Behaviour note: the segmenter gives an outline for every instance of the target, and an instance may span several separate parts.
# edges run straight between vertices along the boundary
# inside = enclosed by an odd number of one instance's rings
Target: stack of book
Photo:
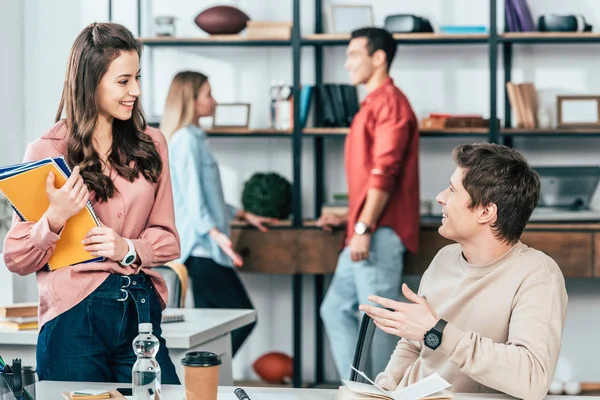
[[[516,117],[516,128],[534,129],[538,127],[538,119],[537,115],[538,111],[538,98],[536,89],[533,83],[524,83],[516,84],[512,82],[506,82],[506,88],[511,106],[515,113]]]
[[[310,85],[303,86],[301,90],[300,101],[300,118],[302,126],[305,126],[313,97],[315,97],[315,105],[319,105],[321,113],[322,119],[321,123],[315,123],[313,127],[332,128],[349,127],[355,115],[359,109],[359,102],[357,90],[355,86],[344,84],[333,84],[329,83],[316,86]]]
[[[12,330],[16,331],[38,329],[38,303],[20,303],[5,306],[0,306],[0,327],[1,327],[7,330]]]
[[[505,12],[507,24],[506,29],[509,32],[527,32],[536,31],[536,27],[526,0],[505,0]]]
[[[254,39],[275,40],[290,40],[291,34],[292,22],[287,21],[255,21],[251,20],[247,22],[246,31],[246,37]]]

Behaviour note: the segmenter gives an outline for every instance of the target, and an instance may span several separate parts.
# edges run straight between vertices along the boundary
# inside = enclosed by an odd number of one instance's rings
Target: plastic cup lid
[[[207,367],[221,365],[222,362],[219,356],[211,352],[197,351],[199,352],[190,352],[186,353],[185,357],[181,360],[181,364],[185,366],[200,367]]]

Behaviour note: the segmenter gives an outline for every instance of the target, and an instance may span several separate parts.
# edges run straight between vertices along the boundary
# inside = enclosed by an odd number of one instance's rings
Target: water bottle
[[[133,340],[133,349],[137,356],[137,360],[133,366],[132,375],[133,390],[132,397],[133,400],[160,400],[161,384],[161,369],[155,358],[158,352],[160,344],[158,340],[152,333],[152,323],[141,323],[139,326],[139,335]]]

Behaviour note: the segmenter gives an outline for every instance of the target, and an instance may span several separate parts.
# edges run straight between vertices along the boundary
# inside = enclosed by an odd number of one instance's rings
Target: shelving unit
[[[327,47],[344,46],[349,43],[349,35],[327,34],[323,32],[323,0],[314,0],[315,10],[314,33],[303,37],[300,33],[300,0],[293,0],[293,25],[290,40],[258,40],[236,35],[217,37],[191,38],[140,37],[146,47],[189,47],[214,46],[264,47],[269,46],[290,48],[293,68],[294,128],[288,132],[265,129],[214,130],[207,132],[211,137],[260,138],[274,138],[291,139],[291,159],[293,167],[293,219],[273,228],[277,229],[318,229],[309,221],[305,221],[302,214],[301,182],[303,178],[301,161],[303,141],[307,137],[313,140],[314,154],[315,216],[319,217],[321,207],[325,199],[325,138],[345,139],[348,128],[302,128],[300,123],[301,51],[303,47],[312,47],[314,51],[315,85],[323,84],[323,70],[324,52]],[[497,76],[500,48],[504,71],[504,83],[511,80],[513,46],[520,44],[600,44],[600,33],[498,33],[497,12],[498,0],[489,0],[489,25],[488,34],[459,35],[441,34],[394,34],[396,41],[399,45],[484,45],[488,52],[489,74],[489,127],[481,129],[466,129],[420,130],[421,138],[475,138],[495,143],[501,142],[512,146],[512,138],[543,137],[600,137],[600,130],[541,130],[512,129],[511,109],[507,94],[504,89],[504,128],[496,126],[498,97]],[[302,310],[301,306],[302,274],[294,273],[292,277],[293,307],[293,333],[294,371],[302,371]],[[323,327],[318,316],[324,293],[324,275],[317,272],[314,276],[315,289],[316,337],[316,374],[315,385],[324,382],[323,341]],[[301,373],[295,373],[292,386],[299,387],[303,384]],[[320,109],[316,104],[314,119],[318,126],[322,119]],[[142,26],[141,0],[137,0],[138,16],[138,27]],[[112,0],[109,0],[109,21],[112,17]],[[244,229],[243,224],[235,227]]]

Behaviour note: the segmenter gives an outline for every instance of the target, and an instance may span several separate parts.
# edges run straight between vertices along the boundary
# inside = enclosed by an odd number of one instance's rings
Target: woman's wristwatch
[[[133,242],[129,239],[124,238],[124,239],[127,243],[128,247],[128,251],[120,262],[120,264],[124,266],[128,266],[130,265],[136,260],[137,256]]]

